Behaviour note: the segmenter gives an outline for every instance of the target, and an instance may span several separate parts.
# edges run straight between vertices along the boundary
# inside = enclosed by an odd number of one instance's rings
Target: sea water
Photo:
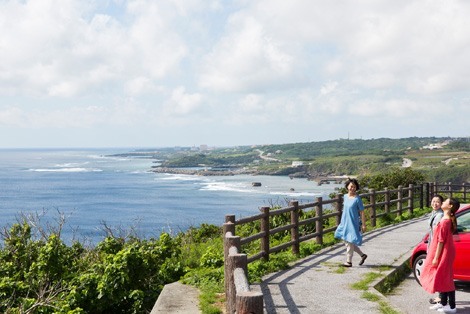
[[[67,241],[74,239],[88,241],[95,244],[103,239],[106,228],[119,232],[133,231],[139,237],[158,237],[161,232],[177,233],[192,226],[196,227],[203,223],[222,225],[226,214],[235,214],[238,218],[259,214],[259,207],[277,205],[285,206],[289,200],[298,200],[302,203],[311,202],[318,197],[328,198],[338,185],[332,184],[318,186],[316,182],[303,179],[291,179],[286,176],[255,176],[247,175],[225,176],[199,176],[155,173],[150,170],[156,163],[151,159],[132,157],[112,157],[113,154],[128,153],[131,149],[2,149],[0,153],[0,228],[7,227],[27,216],[38,216],[45,229],[59,225],[60,215],[66,217],[61,236]],[[261,182],[261,187],[253,187],[251,182]]]

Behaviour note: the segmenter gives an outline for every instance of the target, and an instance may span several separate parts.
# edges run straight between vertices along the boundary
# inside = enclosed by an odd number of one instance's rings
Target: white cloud
[[[171,95],[171,99],[169,103],[166,107],[167,114],[171,116],[175,115],[178,116],[182,116],[194,113],[197,111],[200,106],[203,99],[202,95],[198,93],[191,94],[186,92],[185,87],[180,86],[173,90]]]
[[[282,43],[276,41],[254,17],[234,15],[229,21],[227,28],[229,33],[225,34],[206,58],[200,81],[201,86],[212,90],[233,92],[232,91],[250,92],[272,88],[273,85],[277,87],[291,77],[294,65],[293,58],[282,49]]]
[[[337,82],[328,82],[322,86],[320,90],[320,95],[326,95],[332,93],[336,88],[338,84]]]
[[[383,135],[401,124],[409,136],[438,123],[444,109],[455,114],[456,124],[465,125],[464,114],[468,113],[470,81],[468,75],[470,46],[469,27],[470,3],[456,0],[444,1],[376,1],[262,0],[258,1],[184,0],[158,1],[140,0],[99,1],[95,0],[9,0],[0,2],[0,126],[13,133],[21,129],[55,127],[65,130],[69,127],[101,131],[105,127],[109,134],[122,127],[134,128],[136,133],[145,127],[158,128],[170,136],[176,124],[181,131],[187,126],[209,135],[213,125],[238,127],[248,134],[247,128],[261,126],[266,138],[276,130],[279,137],[292,138],[294,134],[319,134],[317,123],[334,122],[328,125],[329,136],[344,132],[338,121],[350,122],[359,119],[365,134],[381,131]],[[445,130],[432,130],[435,136]],[[286,126],[285,132],[279,131],[280,125]]]
[[[151,92],[158,90],[158,88],[150,78],[143,76],[139,77],[135,77],[126,81],[125,85],[125,89],[127,93],[134,96]]]

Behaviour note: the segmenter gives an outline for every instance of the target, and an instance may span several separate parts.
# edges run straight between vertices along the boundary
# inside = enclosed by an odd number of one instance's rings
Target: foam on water
[[[64,236],[71,236],[73,230],[79,229],[79,233],[98,243],[104,233],[99,231],[102,221],[109,226],[129,227],[138,224],[136,228],[141,236],[158,236],[161,231],[181,230],[204,223],[220,225],[224,222],[224,214],[234,214],[239,217],[259,214],[259,206],[266,206],[279,200],[296,199],[304,202],[311,201],[318,196],[327,197],[334,189],[335,185],[319,186],[304,179],[291,180],[286,177],[239,175],[233,176],[195,176],[191,175],[154,173],[150,171],[155,164],[152,159],[109,157],[105,155],[116,153],[126,153],[126,150],[101,150],[97,149],[83,150],[1,150],[0,155],[0,211],[2,215],[1,227],[15,222],[18,212],[32,213],[45,209],[52,215],[58,211],[66,214],[70,227],[62,231]],[[263,183],[259,188],[251,186],[254,181]]]
[[[159,177],[154,180],[163,180],[182,181],[201,181],[205,180],[204,177],[192,175],[178,174],[164,174],[164,177]]]
[[[30,169],[27,171],[38,172],[67,172],[71,173],[76,172],[100,172],[104,170],[100,169],[92,168],[72,167],[65,167],[63,168],[46,168]]]
[[[248,185],[241,183],[230,183],[219,181],[214,181],[210,182],[205,182],[201,184],[201,186],[200,190],[205,191],[227,191],[231,192],[248,193],[262,193],[258,190],[250,189]]]

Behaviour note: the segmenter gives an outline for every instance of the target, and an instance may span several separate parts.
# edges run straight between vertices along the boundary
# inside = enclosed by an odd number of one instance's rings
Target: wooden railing
[[[297,201],[291,201],[286,208],[274,209],[265,206],[260,208],[261,213],[253,216],[236,219],[234,215],[226,215],[224,226],[225,288],[227,313],[262,313],[263,309],[262,294],[251,292],[249,286],[247,278],[247,264],[259,259],[269,260],[271,254],[290,248],[293,254],[299,255],[300,243],[315,238],[316,243],[323,244],[325,236],[335,231],[341,220],[343,196],[339,195],[333,199],[324,200],[320,196],[312,203],[301,204]],[[362,199],[372,227],[376,227],[378,218],[393,215],[399,216],[407,212],[411,214],[415,208],[429,207],[433,195],[439,194],[445,197],[457,197],[462,203],[470,202],[470,184],[461,185],[430,183],[420,185],[410,185],[406,187],[399,186],[397,189],[380,191],[371,190],[367,193],[359,195]],[[243,238],[236,236],[235,231],[236,227],[248,223],[259,223],[259,232]],[[290,240],[274,247],[270,247],[270,239],[275,235],[282,232],[290,232]],[[260,240],[260,251],[249,256],[242,254],[242,246]],[[282,215],[290,215],[290,223],[270,228],[273,218]],[[300,234],[299,227],[315,225],[314,232]],[[300,212],[314,211],[313,217],[300,220]]]
[[[254,292],[250,290],[247,274],[247,254],[240,254],[240,237],[234,235],[235,233],[235,225],[231,222],[226,222],[224,225],[224,254],[225,266],[224,270],[226,298],[226,307],[227,313],[263,313],[263,295],[259,292]]]

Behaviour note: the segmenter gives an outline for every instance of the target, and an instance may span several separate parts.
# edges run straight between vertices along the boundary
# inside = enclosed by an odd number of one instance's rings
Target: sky
[[[126,147],[225,146],[310,142],[345,138],[462,137],[470,136],[468,122],[470,112],[470,0],[346,0],[330,1],[306,0],[0,0],[0,148],[49,147]]]

